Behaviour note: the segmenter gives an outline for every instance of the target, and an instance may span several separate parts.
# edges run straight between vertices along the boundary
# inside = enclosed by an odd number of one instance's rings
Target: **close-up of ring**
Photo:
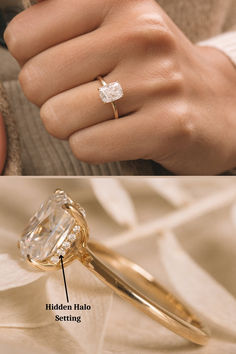
[[[102,101],[102,102],[106,104],[111,103],[113,110],[114,114],[114,118],[117,119],[119,118],[119,114],[116,103],[115,102],[121,99],[124,95],[123,90],[119,82],[113,82],[109,84],[106,83],[104,79],[100,76],[98,76],[97,80],[101,83],[102,87],[99,90],[99,94]]]
[[[102,245],[94,241],[89,241],[89,234],[85,211],[79,204],[75,202],[62,190],[57,189],[49,198],[46,202],[42,204],[38,212],[31,218],[20,239],[19,246],[22,258],[31,265],[41,270],[47,271],[60,269],[60,258],[63,257],[65,266],[69,264],[76,259],[80,261],[84,266],[108,286],[118,295],[130,303],[150,317],[173,332],[196,344],[203,345],[207,344],[209,337],[208,331],[194,315],[178,300],[170,293],[157,283],[153,276],[136,264]]]

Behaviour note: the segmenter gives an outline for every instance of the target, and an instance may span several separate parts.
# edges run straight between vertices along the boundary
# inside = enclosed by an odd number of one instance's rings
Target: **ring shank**
[[[89,240],[87,250],[89,257],[89,261],[85,266],[116,293],[155,320],[170,330],[194,343],[201,345],[206,345],[210,336],[195,316],[191,314],[189,310],[171,294],[156,282],[152,275],[148,273],[138,265],[102,245]]]

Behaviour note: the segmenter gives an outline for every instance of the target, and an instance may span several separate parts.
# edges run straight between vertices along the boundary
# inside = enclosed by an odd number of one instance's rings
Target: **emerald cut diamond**
[[[114,83],[107,84],[99,88],[99,92],[101,100],[105,103],[111,103],[116,101],[122,98],[124,94],[121,85],[117,82],[112,82]]]
[[[39,261],[44,261],[51,257],[52,263],[57,263],[58,255],[64,255],[65,251],[61,248],[73,229],[74,225],[74,219],[67,210],[63,206],[68,203],[69,204],[73,202],[64,191],[56,191],[46,202],[42,204],[39,210],[30,220],[28,225],[24,231],[20,243],[20,250],[23,257],[25,259],[29,256],[32,260]]]

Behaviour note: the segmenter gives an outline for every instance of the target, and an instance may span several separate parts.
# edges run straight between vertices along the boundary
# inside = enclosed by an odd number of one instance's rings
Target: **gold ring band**
[[[209,335],[206,329],[204,329],[200,322],[185,306],[166,290],[162,286],[158,284],[152,275],[136,264],[124,257],[100,244],[89,240],[87,251],[90,258],[87,268],[91,271],[117,294],[156,321],[170,330],[194,343],[201,345],[206,345],[209,339]],[[128,281],[123,280],[125,277]]]
[[[117,294],[156,321],[175,333],[194,343],[201,345],[206,345],[209,338],[208,332],[194,315],[177,299],[160,285],[157,282],[152,275],[136,264],[126,258],[98,243],[93,241],[89,241],[89,235],[85,212],[78,203],[75,203],[64,191],[58,190],[41,207],[39,211],[31,220],[23,234],[20,243],[21,252],[24,258],[32,265],[41,270],[55,270],[60,269],[59,257],[63,254],[65,266],[70,264],[73,260],[77,259],[97,277],[113,290]],[[34,259],[30,253],[33,249],[35,253],[37,251],[37,241],[42,249],[42,238],[45,239],[45,230],[48,230],[47,224],[50,219],[50,211],[56,220],[60,217],[62,222],[57,222],[53,231],[47,235],[52,246],[55,237],[54,255],[51,250],[45,257],[47,249],[43,249],[44,260],[39,254],[34,253]],[[63,233],[64,228],[63,223],[66,223],[66,234]],[[69,221],[71,223],[70,232],[68,226]],[[47,237],[44,242],[48,245]],[[34,222],[37,218],[38,224]],[[57,225],[61,225],[57,230]]]
[[[121,85],[117,82],[115,82],[108,84],[106,82],[101,76],[96,77],[102,86],[102,88],[99,88],[100,96],[100,97],[104,103],[111,103],[114,115],[114,118],[117,119],[119,118],[119,114],[117,106],[115,102],[116,101],[123,97],[123,91]]]

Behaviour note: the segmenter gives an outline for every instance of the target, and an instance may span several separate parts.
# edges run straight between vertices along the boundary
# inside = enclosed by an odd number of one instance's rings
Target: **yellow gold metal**
[[[94,241],[89,241],[89,235],[88,226],[79,204],[73,202],[67,203],[62,207],[74,218],[75,224],[80,226],[79,236],[69,251],[64,258],[65,267],[77,258],[84,266],[122,298],[130,303],[143,312],[151,318],[175,333],[185,338],[194,343],[201,345],[206,345],[209,339],[209,333],[195,316],[176,298],[159,284],[154,277],[138,265],[110,249]],[[42,261],[36,261],[27,256],[27,262],[32,266],[44,271],[57,270],[61,268],[60,263],[53,265],[49,259]],[[59,189],[56,193],[62,193]]]
[[[153,276],[136,264],[102,245],[89,240],[87,251],[91,257],[91,261],[86,267],[91,271],[117,294],[156,321],[175,333],[189,340],[194,343],[201,345],[206,345],[209,339],[208,331],[204,328],[198,319],[177,299],[160,285],[156,281]]]
[[[119,119],[119,114],[117,106],[115,102],[111,102],[112,107],[114,115],[115,120],[116,119]],[[106,86],[107,84],[104,79],[100,76],[97,77],[97,78],[100,82],[102,86]]]

